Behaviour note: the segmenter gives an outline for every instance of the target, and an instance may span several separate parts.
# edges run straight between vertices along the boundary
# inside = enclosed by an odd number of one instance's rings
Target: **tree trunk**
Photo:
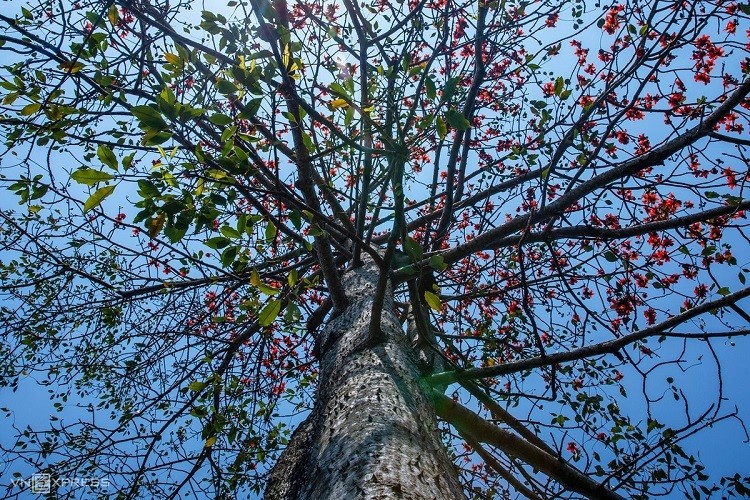
[[[267,499],[354,499],[369,498],[450,499],[465,498],[456,472],[441,442],[434,411],[420,384],[420,375],[413,350],[395,314],[391,290],[387,292],[381,320],[381,335],[376,343],[367,337],[379,269],[369,259],[364,266],[349,272],[342,279],[349,305],[340,315],[331,320],[320,335],[320,377],[316,403],[312,412],[293,434],[289,445],[272,471],[265,495]]]

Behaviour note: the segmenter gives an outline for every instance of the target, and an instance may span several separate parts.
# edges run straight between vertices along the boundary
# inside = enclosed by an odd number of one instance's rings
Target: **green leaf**
[[[220,126],[226,126],[232,123],[232,119],[228,116],[220,113],[216,113],[209,117],[209,121],[214,124]]]
[[[171,133],[166,131],[149,130],[144,136],[143,141],[143,145],[148,146],[152,146],[161,144],[165,142],[171,138]]]
[[[301,216],[299,212],[297,211],[291,211],[288,215],[289,219],[297,230],[301,229],[302,223]]]
[[[205,245],[210,248],[217,250],[228,246],[231,242],[230,240],[224,237],[213,237],[205,241]]]
[[[258,290],[265,295],[274,296],[279,294],[279,289],[274,288],[264,283],[260,282],[257,286]]]
[[[123,158],[123,166],[124,170],[128,170],[132,164],[135,156],[135,153],[131,153]]]
[[[428,306],[433,309],[437,311],[442,311],[442,305],[440,299],[438,295],[434,293],[429,291],[425,291],[424,294],[425,300]]]
[[[608,251],[603,254],[603,255],[607,261],[611,262],[615,262],[618,261],[618,258],[613,252],[609,251]]]
[[[151,182],[147,180],[142,179],[138,181],[138,194],[145,199],[153,198],[161,196],[161,193],[157,186]]]
[[[421,261],[423,257],[423,250],[421,246],[417,241],[410,237],[407,237],[404,243],[404,250],[407,255],[415,262]]]
[[[230,80],[220,79],[217,83],[217,90],[222,94],[226,95],[231,94],[237,91],[238,89],[235,84],[229,81]]]
[[[554,93],[559,96],[563,90],[564,88],[564,81],[563,77],[559,77],[555,80],[554,87]]]
[[[284,320],[289,323],[293,323],[299,320],[301,316],[300,310],[298,306],[292,302],[287,305],[284,316]]]
[[[429,99],[435,99],[436,97],[436,86],[433,80],[428,76],[425,80],[425,86],[426,94]]]
[[[99,189],[90,196],[86,201],[83,208],[83,213],[85,213],[96,207],[100,205],[103,200],[110,195],[111,195],[115,188],[114,186],[106,186]]]
[[[457,111],[453,110],[448,110],[446,113],[446,119],[449,124],[458,130],[461,131],[468,129],[471,125],[468,119],[461,113]]]
[[[447,81],[443,91],[442,100],[444,102],[450,101],[456,90],[459,79],[459,77],[453,77]]]
[[[84,167],[72,173],[71,178],[79,184],[83,184],[88,186],[92,186],[100,182],[108,181],[114,178],[113,176],[107,173]]]
[[[342,85],[337,82],[334,82],[329,85],[329,87],[332,91],[340,96],[344,96],[349,97],[349,93]]]
[[[118,162],[116,157],[113,151],[107,145],[102,144],[98,146],[97,152],[97,156],[102,163],[107,166],[114,170],[118,170]]]
[[[133,106],[131,109],[131,113],[139,120],[141,128],[148,129],[157,129],[159,130],[167,128],[167,124],[164,120],[160,112],[154,108],[144,105],[139,106]]]
[[[281,301],[277,299],[270,301],[260,312],[258,319],[259,325],[264,327],[272,324],[278,315],[280,311],[281,307]]]
[[[164,234],[168,237],[171,243],[175,243],[179,241],[184,237],[187,232],[188,227],[182,227],[168,223],[164,230]]]
[[[266,241],[271,241],[275,238],[277,233],[277,229],[275,225],[271,222],[269,221],[268,225],[266,226],[265,233],[265,237]]]
[[[238,246],[228,246],[222,253],[221,258],[221,262],[224,267],[229,267],[235,260],[237,256],[238,252]]]
[[[236,239],[240,238],[241,236],[240,232],[237,230],[229,226],[226,225],[221,227],[220,231],[222,235],[226,236],[227,238]]]
[[[290,287],[292,287],[298,282],[299,278],[298,272],[297,269],[292,269],[288,275],[287,277],[287,281]]]
[[[430,257],[429,266],[438,271],[443,271],[449,266],[445,262],[442,255],[434,255]]]
[[[189,389],[194,392],[199,392],[203,390],[207,385],[207,382],[193,381],[188,386]]]
[[[447,127],[445,122],[443,118],[439,116],[438,115],[436,123],[436,127],[438,134],[438,135],[441,140],[445,138],[447,134]]]

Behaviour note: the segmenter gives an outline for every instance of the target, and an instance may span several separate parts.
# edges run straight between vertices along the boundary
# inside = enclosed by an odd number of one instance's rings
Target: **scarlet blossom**
[[[637,155],[641,155],[647,153],[651,148],[650,142],[648,138],[643,134],[638,135],[638,146],[634,152]]]
[[[641,120],[645,118],[645,114],[639,109],[633,108],[631,108],[626,111],[625,116],[627,119],[635,121],[637,120]]]
[[[590,95],[584,95],[579,98],[578,102],[580,106],[585,108],[586,107],[590,105],[594,102],[594,98]]]
[[[580,455],[580,451],[576,443],[572,442],[569,442],[566,447],[567,451],[569,452],[576,458]]]
[[[553,13],[548,16],[546,20],[545,25],[548,27],[554,27],[559,19],[559,14],[557,13]]]
[[[575,54],[578,59],[578,63],[583,66],[586,62],[589,49],[583,48],[581,42],[577,41],[578,40],[574,40],[569,43],[575,48]]]
[[[644,311],[644,315],[646,319],[648,325],[652,325],[655,324],[656,320],[656,312],[653,308],[649,308]]]
[[[620,21],[619,16],[625,9],[624,5],[618,5],[608,10],[604,18],[604,22],[601,28],[609,34],[614,34],[620,25]]]
[[[737,181],[735,172],[729,167],[725,167],[723,172],[725,177],[726,178],[728,187],[731,189],[735,188],[737,185]]]
[[[548,97],[554,95],[555,93],[555,88],[554,83],[550,82],[549,82],[542,84],[542,90],[544,95]]]
[[[716,65],[716,61],[719,57],[723,57],[725,53],[723,48],[718,46],[713,43],[708,35],[703,35],[696,39],[694,43],[696,50],[693,51],[692,59],[696,62],[694,67],[696,71],[694,77],[695,81],[701,82],[707,85],[710,81],[710,73]]]

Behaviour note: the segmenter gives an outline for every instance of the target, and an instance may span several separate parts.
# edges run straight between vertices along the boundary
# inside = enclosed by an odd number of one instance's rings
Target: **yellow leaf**
[[[289,62],[291,58],[291,53],[290,49],[289,44],[285,44],[283,48],[282,61],[282,65],[286,68],[290,67],[289,66]]]
[[[80,71],[84,66],[81,62],[66,61],[59,64],[59,68],[69,73],[76,73]]]
[[[41,107],[41,103],[32,103],[25,106],[21,109],[20,114],[23,116],[29,116],[39,111]]]
[[[442,305],[440,299],[438,295],[434,293],[429,291],[425,291],[424,294],[427,305],[431,308],[437,311],[442,311]]]
[[[330,106],[335,109],[349,106],[348,102],[344,99],[342,98],[338,98],[336,99],[335,99],[330,102]]]
[[[149,236],[152,238],[156,237],[161,231],[163,229],[166,219],[166,213],[162,212],[154,219],[153,219],[149,225],[148,232]]]
[[[217,439],[215,436],[212,436],[207,439],[205,443],[205,448],[209,448],[213,446],[216,443]]]
[[[119,14],[116,5],[112,4],[108,12],[108,18],[110,22],[113,26],[116,26],[119,20]]]
[[[94,208],[100,205],[102,201],[114,191],[115,186],[106,186],[99,189],[95,192],[88,198],[84,204],[83,209],[83,214]]]
[[[166,52],[164,56],[167,62],[173,65],[180,66],[182,65],[182,61],[180,57],[177,55],[170,53]]]

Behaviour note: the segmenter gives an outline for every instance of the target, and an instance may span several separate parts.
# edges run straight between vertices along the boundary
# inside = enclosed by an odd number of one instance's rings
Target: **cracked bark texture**
[[[374,499],[395,498],[418,499],[452,499],[465,498],[455,470],[442,444],[433,408],[420,386],[420,374],[412,347],[395,314],[391,290],[387,292],[381,318],[381,336],[375,344],[367,337],[379,268],[368,258],[364,266],[348,272],[342,279],[349,306],[325,327],[318,340],[321,350],[319,389],[314,409],[293,435],[290,443],[272,472],[265,494],[266,499]]]

